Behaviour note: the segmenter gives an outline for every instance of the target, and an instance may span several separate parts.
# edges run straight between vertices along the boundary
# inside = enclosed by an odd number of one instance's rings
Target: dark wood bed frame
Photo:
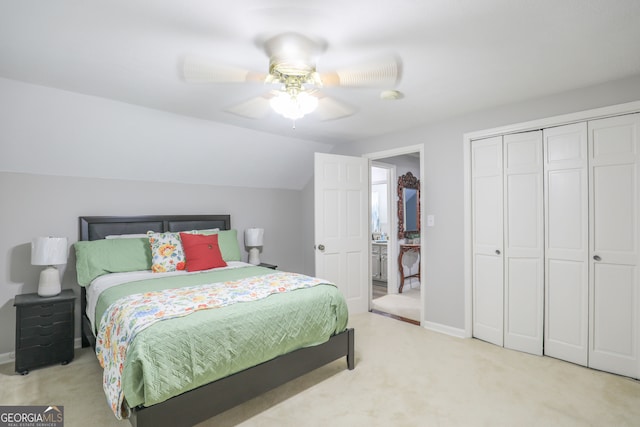
[[[355,364],[354,341],[355,332],[352,328],[333,336],[326,343],[297,350],[174,397],[164,402],[147,407],[140,406],[133,409],[130,421],[134,427],[163,426],[192,426],[285,383],[342,357],[346,356],[348,370],[354,369]],[[108,235],[145,233],[150,230],[159,232],[217,228],[224,230],[230,229],[230,215],[179,215],[177,216],[130,216],[126,217],[100,216],[79,217],[81,241],[103,239]],[[95,339],[86,311],[86,289],[81,287],[81,329],[83,347],[92,346],[95,350]]]

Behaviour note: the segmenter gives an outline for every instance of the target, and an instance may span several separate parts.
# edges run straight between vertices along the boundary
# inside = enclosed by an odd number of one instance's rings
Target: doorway
[[[371,238],[371,276],[372,296],[374,300],[388,294],[397,292],[396,282],[389,274],[389,264],[391,260],[388,253],[389,238],[391,233],[395,228],[395,222],[391,213],[394,186],[392,177],[396,175],[395,165],[378,162],[372,162],[370,168],[370,182],[371,186],[370,197],[371,221],[370,228],[372,233]]]
[[[415,230],[406,233],[397,227],[406,225],[405,204],[400,208],[398,177],[415,176],[419,186],[417,194],[421,194],[423,169],[422,146],[414,146],[366,155],[372,161],[370,167],[370,210],[371,250],[370,311],[420,325],[424,320],[423,270],[422,241],[424,227],[420,227],[424,215],[419,214],[424,204],[418,204],[420,209],[408,214],[420,220]]]

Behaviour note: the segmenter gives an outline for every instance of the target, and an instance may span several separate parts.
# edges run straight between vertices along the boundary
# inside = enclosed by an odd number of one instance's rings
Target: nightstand
[[[37,293],[16,295],[14,305],[17,309],[16,320],[15,371],[23,375],[27,374],[30,369],[56,363],[66,364],[73,360],[74,354],[74,322],[75,295],[72,290],[68,289],[62,291],[59,295],[51,297],[40,297]]]
[[[266,263],[261,263],[257,266],[268,268],[275,270],[277,269],[277,265],[270,264]]]

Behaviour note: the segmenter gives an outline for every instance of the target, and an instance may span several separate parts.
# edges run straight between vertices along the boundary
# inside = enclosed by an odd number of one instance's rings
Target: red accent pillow
[[[227,263],[223,260],[218,243],[218,234],[206,235],[201,235],[186,233],[180,233],[180,237],[182,242],[186,260],[186,270],[190,272],[204,270],[221,267],[227,267]]]

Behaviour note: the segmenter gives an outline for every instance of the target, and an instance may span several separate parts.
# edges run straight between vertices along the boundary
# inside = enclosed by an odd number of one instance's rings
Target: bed
[[[135,271],[135,256],[126,256],[129,249],[123,249],[120,258],[126,257],[124,274],[100,263],[113,263],[111,251],[100,258],[99,263],[104,270],[93,271],[89,278],[83,276],[81,285],[81,330],[83,347],[93,346],[100,359],[104,352],[104,330],[117,329],[99,319],[109,319],[113,312],[124,311],[129,293],[154,294],[172,292],[176,283],[185,283],[184,292],[203,288],[216,291],[243,286],[246,281],[263,288],[274,280],[295,279],[295,291],[284,291],[255,301],[212,309],[203,305],[203,310],[154,324],[139,332],[126,352],[126,364],[119,369],[126,387],[122,386],[125,403],[131,401],[129,419],[133,426],[188,426],[198,423],[330,362],[346,356],[348,370],[354,369],[354,329],[346,328],[345,309],[332,287],[314,278],[247,265],[238,261],[239,250],[224,242],[237,242],[236,231],[231,228],[230,215],[181,215],[176,216],[102,217],[80,217],[80,242],[101,241],[76,245],[78,275],[87,270],[85,248],[91,245],[119,249],[146,242],[146,233],[188,232],[213,230],[224,257],[234,258],[225,267],[181,275],[182,271],[162,274]],[[189,360],[181,369],[170,364],[185,361],[155,359],[172,348],[179,348]],[[156,391],[151,389],[171,376],[166,372],[172,372],[177,381],[187,383]],[[254,343],[255,336],[267,336],[274,333],[279,335],[262,343]],[[239,346],[248,345],[235,335],[250,336],[248,349]],[[164,371],[154,372],[154,364],[161,366]],[[323,302],[315,298],[330,298],[330,302]],[[307,316],[312,309],[319,312],[313,316]],[[302,314],[308,314],[304,321],[297,318]],[[314,318],[323,319],[317,325]],[[282,291],[285,285],[277,285]]]

